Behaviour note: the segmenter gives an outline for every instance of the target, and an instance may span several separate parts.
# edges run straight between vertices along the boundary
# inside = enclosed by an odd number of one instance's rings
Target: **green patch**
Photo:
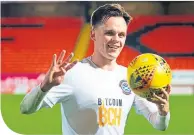
[[[25,95],[1,95],[1,109],[3,118],[8,127],[12,130],[18,133],[25,134],[62,134],[61,121],[60,105],[59,104],[53,107],[52,109],[48,108],[41,109],[41,110],[33,114],[29,115],[25,115],[20,113],[20,103]],[[134,109],[130,112],[125,130],[125,134],[194,134],[194,96],[171,96],[170,104],[171,106],[171,120],[169,126],[169,128],[165,131],[159,131],[153,128],[146,119],[142,116],[135,113]]]

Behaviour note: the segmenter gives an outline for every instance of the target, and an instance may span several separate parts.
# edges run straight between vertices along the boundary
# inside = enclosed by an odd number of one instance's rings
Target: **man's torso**
[[[73,96],[67,101],[61,104],[62,108],[63,128],[63,132],[66,132],[67,128],[73,128],[72,132],[75,132],[79,134],[94,134],[105,135],[109,134],[113,135],[122,134],[124,133],[124,128],[128,113],[131,108],[134,99],[134,95],[128,87],[126,80],[126,68],[119,66],[113,71],[106,71],[99,68],[93,67],[90,62],[86,59],[77,64],[69,73],[71,80],[69,83],[73,88]],[[66,125],[69,124],[69,126]]]

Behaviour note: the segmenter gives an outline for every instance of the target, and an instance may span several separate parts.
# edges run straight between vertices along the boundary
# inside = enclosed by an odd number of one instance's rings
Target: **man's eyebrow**
[[[109,29],[105,29],[105,31],[114,31],[110,29]]]
[[[106,29],[103,31],[108,32],[117,32],[113,29]],[[127,33],[125,31],[121,31],[118,33]]]
[[[110,31],[115,32],[115,30],[113,29],[106,29],[103,31]]]

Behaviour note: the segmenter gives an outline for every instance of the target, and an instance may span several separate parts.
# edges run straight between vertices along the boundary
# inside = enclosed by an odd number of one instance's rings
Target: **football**
[[[171,82],[172,77],[172,73],[170,67],[166,61],[160,56],[155,54],[149,53],[144,53],[134,58],[128,66],[127,75],[127,80],[130,87],[133,92],[141,97],[146,98],[153,98],[153,93],[157,94],[155,95],[161,94],[161,89],[164,88],[167,90],[167,88]],[[168,93],[171,91],[167,91]]]

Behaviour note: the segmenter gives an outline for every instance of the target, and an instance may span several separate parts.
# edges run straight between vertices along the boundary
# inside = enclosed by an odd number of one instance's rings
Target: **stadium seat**
[[[66,18],[59,18],[59,20],[52,18],[28,18],[21,18],[23,19],[17,18],[11,18],[3,19],[3,24],[14,24],[12,25],[19,24],[32,24],[38,22],[38,24],[44,23],[44,27],[36,28],[37,27],[31,28],[27,27],[21,28],[18,27],[14,28],[6,27],[2,28],[2,37],[13,37],[14,41],[5,41],[3,40],[1,44],[2,48],[2,73],[39,73],[46,72],[51,63],[53,53],[59,54],[63,48],[67,51],[67,55],[71,53],[73,50],[79,34],[82,24],[82,18],[74,18],[68,17]]]
[[[158,52],[159,53],[190,53],[194,52],[194,46],[193,48],[194,42],[194,37],[193,39],[194,31],[194,27],[190,26],[186,26],[182,27],[178,26],[174,26],[168,27],[165,26],[158,29],[152,31],[148,33],[143,35],[140,40],[141,40],[141,43],[146,46],[153,49],[153,50]]]
[[[1,46],[2,50],[2,73],[39,73],[46,72],[51,63],[53,53],[59,54],[63,48],[64,49],[67,50],[67,54],[73,51],[78,38],[80,33],[81,27],[83,26],[83,22],[82,18],[71,17],[63,18],[58,17],[48,18],[44,17],[40,18],[38,17],[36,18],[6,18],[2,19],[2,24],[44,24],[43,27],[35,27],[31,28],[27,27],[21,28],[13,27],[15,28],[5,27],[2,28],[2,38],[6,38],[9,37],[14,39],[9,41],[2,40]],[[192,53],[194,50],[193,46],[194,42],[192,35],[194,35],[193,27],[189,26],[185,26],[183,27],[164,27],[141,35],[139,39],[140,39],[141,44],[160,53]],[[145,27],[145,24],[154,25],[158,22],[166,20],[173,23],[175,19],[178,23],[182,21],[180,18],[175,16],[173,19],[168,17],[155,17],[154,19],[150,16],[143,16],[141,17],[135,17],[131,23],[128,30],[128,34],[132,34]],[[194,57],[165,57],[172,69],[194,69]],[[135,57],[141,53],[137,50],[131,47],[125,46],[118,59],[118,63],[124,66],[128,66],[129,62]],[[94,47],[93,41],[91,39],[89,43],[90,44],[87,52],[85,55],[86,57],[92,54]],[[194,19],[191,17],[186,17],[182,19],[184,20],[191,21]]]

